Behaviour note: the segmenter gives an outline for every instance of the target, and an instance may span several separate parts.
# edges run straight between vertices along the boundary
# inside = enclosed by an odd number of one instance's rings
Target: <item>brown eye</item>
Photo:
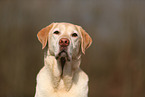
[[[55,31],[54,34],[59,34],[60,32],[59,31]]]
[[[73,32],[72,37],[77,37],[78,36],[75,32],[74,34]]]

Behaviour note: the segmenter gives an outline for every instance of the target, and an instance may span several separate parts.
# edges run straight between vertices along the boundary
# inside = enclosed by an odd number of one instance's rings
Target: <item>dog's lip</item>
[[[70,61],[70,58],[66,50],[64,50],[60,51],[56,56],[56,59],[61,59],[63,57],[67,60],[65,61]]]
[[[62,78],[64,67],[66,62],[66,58],[64,57],[63,57],[59,58],[59,59],[62,71],[61,76]]]
[[[63,70],[67,60],[68,62],[70,59],[68,57],[68,53],[64,50],[60,51],[57,55],[56,58],[60,63],[62,71],[61,76],[63,75]]]
[[[65,51],[67,51],[67,47],[65,46],[60,46],[60,52]]]

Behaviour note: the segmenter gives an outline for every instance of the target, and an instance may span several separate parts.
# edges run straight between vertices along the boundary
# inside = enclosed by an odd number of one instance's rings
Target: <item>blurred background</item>
[[[89,97],[145,97],[145,0],[81,0],[0,0],[0,97],[33,97],[35,93],[36,77],[37,74],[43,65],[43,50],[41,49],[41,45],[36,36],[38,31],[42,28],[48,25],[53,22],[68,22],[76,24],[81,26],[89,33],[93,40],[93,43],[86,53],[83,57],[81,67],[89,76]]]

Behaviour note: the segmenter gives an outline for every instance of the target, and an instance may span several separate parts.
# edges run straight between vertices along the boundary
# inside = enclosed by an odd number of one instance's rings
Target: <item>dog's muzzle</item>
[[[61,38],[59,41],[59,52],[57,56],[56,55],[56,59],[60,61],[62,68],[63,71],[64,66],[66,62],[66,61],[70,61],[70,60],[67,50],[70,43],[69,39],[65,38]]]
[[[67,58],[67,60],[69,56],[68,55],[67,50],[70,43],[69,39],[65,38],[61,38],[59,41],[59,53],[56,57],[57,59],[63,57]]]

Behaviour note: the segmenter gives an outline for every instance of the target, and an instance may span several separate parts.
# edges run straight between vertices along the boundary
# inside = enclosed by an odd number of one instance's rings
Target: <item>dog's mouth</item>
[[[70,58],[66,50],[63,49],[63,50],[59,52],[59,53],[56,57],[56,58],[60,63],[62,68],[62,72],[63,72],[64,66],[66,62],[66,61],[70,61]]]

